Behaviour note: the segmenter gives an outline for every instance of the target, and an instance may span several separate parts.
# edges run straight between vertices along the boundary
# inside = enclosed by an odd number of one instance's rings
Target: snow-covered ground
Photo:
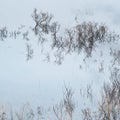
[[[50,105],[56,103],[62,98],[64,89],[64,84],[69,85],[72,87],[76,94],[75,95],[79,101],[80,90],[81,88],[86,89],[86,85],[91,85],[95,92],[99,96],[96,98],[100,98],[98,93],[103,83],[109,76],[107,70],[103,73],[99,73],[98,68],[99,64],[93,62],[94,58],[83,65],[83,69],[79,69],[79,63],[81,59],[80,56],[76,55],[68,56],[60,66],[50,62],[42,62],[43,58],[40,52],[36,49],[37,53],[33,59],[27,62],[25,57],[26,53],[26,48],[24,40],[19,38],[14,40],[12,39],[6,39],[6,41],[0,41],[0,104],[12,104],[13,106],[17,106],[24,103],[29,102],[30,104],[37,105],[37,104],[49,106]],[[7,26],[8,29],[13,30],[21,25],[31,26],[34,24],[31,16],[33,12],[34,8],[36,8],[39,10],[46,11],[53,14],[55,19],[63,26],[68,27],[72,26],[75,22],[74,18],[77,16],[80,22],[85,21],[94,21],[100,23],[104,23],[109,26],[110,29],[114,29],[117,33],[119,31],[120,21],[119,22],[120,16],[120,12],[119,1],[107,0],[106,1],[102,0],[98,2],[97,0],[64,0],[57,1],[55,0],[3,0],[5,1],[0,0],[0,16],[1,14],[0,23],[0,27]],[[106,56],[103,59],[107,60],[108,58]]]

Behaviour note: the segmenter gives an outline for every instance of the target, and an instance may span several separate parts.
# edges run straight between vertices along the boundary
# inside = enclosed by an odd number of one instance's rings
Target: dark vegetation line
[[[37,9],[35,9],[32,15],[34,26],[30,27],[29,28],[29,29],[23,32],[22,30],[26,27],[25,25],[21,25],[17,30],[10,32],[8,31],[6,27],[1,28],[0,31],[0,40],[3,41],[7,38],[12,38],[17,39],[18,36],[22,36],[22,40],[23,39],[27,41],[26,48],[27,48],[27,52],[26,59],[29,60],[32,58],[33,58],[34,50],[32,47],[32,45],[30,43],[31,39],[29,35],[34,33],[35,37],[37,37],[39,43],[44,49],[46,45],[46,43],[49,45],[50,49],[54,51],[54,56],[56,59],[56,63],[61,64],[64,59],[65,56],[70,54],[77,53],[78,53],[78,55],[82,52],[84,52],[86,58],[90,57],[92,56],[92,52],[95,50],[97,45],[107,43],[108,45],[111,43],[115,44],[114,43],[115,41],[119,41],[119,34],[117,34],[113,32],[110,31],[106,25],[92,22],[86,22],[78,23],[78,19],[75,26],[71,26],[71,28],[65,28],[64,31],[62,31],[63,34],[61,34],[61,25],[56,21],[53,19],[53,15],[50,14],[46,12],[38,12]],[[50,58],[49,52],[46,57],[46,58]]]

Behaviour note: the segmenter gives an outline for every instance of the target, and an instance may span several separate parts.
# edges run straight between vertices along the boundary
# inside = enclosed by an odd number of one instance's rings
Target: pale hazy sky
[[[48,104],[58,98],[59,99],[62,94],[62,88],[64,84],[64,81],[69,83],[76,89],[80,89],[78,87],[93,81],[96,86],[100,81],[100,75],[94,70],[96,69],[89,70],[86,68],[83,70],[79,70],[79,59],[75,56],[71,57],[71,59],[66,59],[62,66],[58,66],[52,63],[46,63],[41,61],[41,57],[39,55],[32,60],[28,62],[25,61],[25,47],[21,39],[15,40],[10,40],[10,39],[4,42],[0,42],[0,103],[6,103],[8,102],[12,104],[23,103],[29,101],[33,103],[34,102],[42,104]],[[33,23],[31,15],[35,7],[39,10],[46,11],[53,14],[56,20],[61,24],[65,26],[69,26],[73,25],[74,21],[74,17],[77,15],[80,21],[88,20],[100,22],[105,23],[112,28],[119,31],[120,21],[120,9],[119,4],[120,4],[119,0],[73,0],[15,0],[0,0],[0,27],[7,26],[9,30],[16,28],[22,24],[27,25],[32,27]],[[98,81],[96,83],[95,80],[97,77]],[[56,96],[59,92],[59,96],[57,98]],[[48,99],[50,99],[49,101],[48,103]]]

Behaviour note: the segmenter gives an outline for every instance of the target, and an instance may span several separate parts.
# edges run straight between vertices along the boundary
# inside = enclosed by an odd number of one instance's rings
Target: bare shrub
[[[2,27],[4,28],[0,29],[0,39],[3,41],[6,37],[7,39],[8,31],[6,27]]]
[[[101,119],[110,120],[119,120],[120,118],[120,76],[119,78],[120,74],[119,71],[115,68],[111,74],[111,83],[107,84],[104,85],[104,90],[102,98],[102,101],[100,105],[100,113]]]
[[[26,55],[26,59],[27,61],[33,58],[33,51],[34,53],[32,46],[33,45],[27,44],[26,43],[27,54]]]
[[[69,116],[70,120],[72,120],[75,107],[73,100],[73,92],[71,87],[66,87],[65,85],[64,99],[64,103],[65,109]]]
[[[57,119],[58,120],[64,120],[65,118],[65,111],[63,102],[61,102],[58,104],[53,106],[53,112]]]

